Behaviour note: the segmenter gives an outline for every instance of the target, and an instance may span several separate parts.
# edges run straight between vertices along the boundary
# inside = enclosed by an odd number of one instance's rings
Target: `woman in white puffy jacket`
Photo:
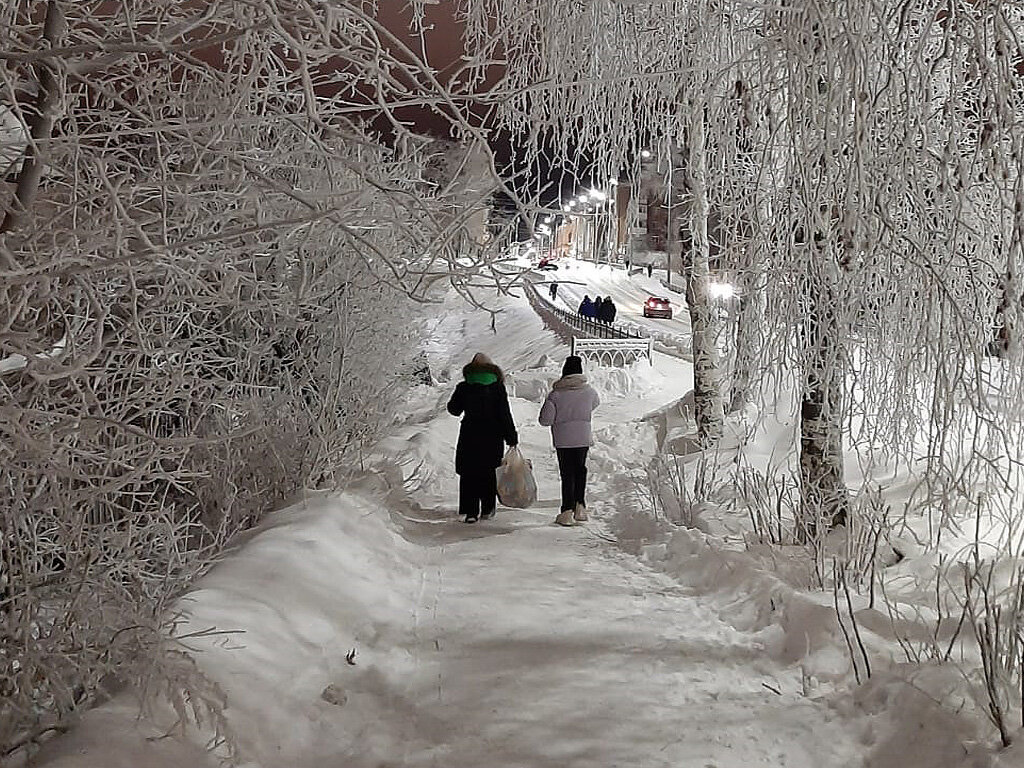
[[[551,427],[553,443],[556,450],[561,480],[561,509],[554,522],[560,525],[570,526],[588,520],[585,500],[585,493],[587,473],[586,460],[588,449],[592,444],[591,421],[592,412],[599,404],[599,398],[596,392],[588,383],[582,371],[582,359],[577,356],[568,356],[564,364],[561,378],[556,381],[542,406],[539,417],[540,425]]]

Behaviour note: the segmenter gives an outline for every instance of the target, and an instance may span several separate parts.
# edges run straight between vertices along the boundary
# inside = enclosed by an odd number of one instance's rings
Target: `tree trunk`
[[[802,517],[801,535],[806,539],[814,538],[821,525],[831,528],[845,523],[849,507],[848,494],[844,479],[841,418],[844,371],[837,296],[832,283],[833,276],[824,274],[824,269],[817,274],[812,273],[807,296],[808,307],[801,334],[804,349],[803,388],[800,418],[800,458]]]
[[[763,326],[766,306],[763,259],[754,257],[735,282],[738,293],[735,338],[735,351],[731,382],[729,413],[740,412],[752,401],[754,389],[754,374],[760,360],[762,340],[761,330]]]
[[[689,227],[692,242],[686,292],[692,329],[692,344],[694,375],[694,396],[698,443],[702,448],[714,445],[721,436],[724,422],[723,399],[720,387],[716,343],[715,322],[708,291],[710,275],[708,225],[709,207],[706,178],[705,119],[703,105],[699,104],[693,107],[688,143],[687,176],[691,199]]]
[[[731,371],[728,413],[740,412],[753,400],[755,371],[761,368],[760,363],[767,298],[765,273],[767,249],[753,233],[763,231],[763,217],[755,202],[749,215],[749,219],[736,228],[736,236],[742,243],[742,255],[739,269],[735,277],[736,299],[736,315],[731,320],[735,325],[733,365]]]
[[[1012,256],[1007,261],[1006,271],[1000,278],[1000,299],[995,312],[993,338],[989,341],[987,353],[993,356],[1003,358],[1008,357],[1011,349],[1011,345],[1016,341],[1015,324],[1017,317],[1015,310],[1020,305],[1020,293],[1014,271],[1014,265]],[[1021,247],[1015,242],[1011,242],[1011,255],[1015,248]],[[1015,226],[1013,240],[1016,241],[1020,236]]]
[[[38,91],[35,102],[30,111],[29,132],[30,138],[22,168],[19,173],[13,199],[0,225],[0,234],[17,229],[24,220],[33,202],[41,180],[44,164],[43,152],[45,144],[50,139],[58,108],[61,102],[61,82],[55,63],[44,59],[36,66]],[[56,47],[63,33],[64,19],[57,0],[48,0],[42,39],[49,48]]]

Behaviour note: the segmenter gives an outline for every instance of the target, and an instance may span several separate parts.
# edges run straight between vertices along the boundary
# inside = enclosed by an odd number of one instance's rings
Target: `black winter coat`
[[[510,447],[518,444],[518,436],[510,410],[507,393],[499,369],[491,365],[498,373],[498,380],[491,384],[471,383],[464,381],[459,383],[447,405],[448,411],[455,416],[463,415],[456,451],[456,472],[461,475],[493,470],[500,465],[504,451],[503,443],[507,443]],[[465,373],[477,367],[466,366]]]
[[[610,298],[604,301],[601,308],[599,318],[608,323],[613,323],[616,315],[616,307]]]

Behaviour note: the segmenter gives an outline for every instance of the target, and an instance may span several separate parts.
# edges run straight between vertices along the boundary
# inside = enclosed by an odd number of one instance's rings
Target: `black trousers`
[[[459,496],[459,514],[474,517],[494,511],[496,504],[497,486],[495,468],[468,471],[460,475]]]
[[[573,510],[577,504],[585,505],[585,492],[587,475],[586,460],[589,447],[577,447],[575,448],[556,448],[561,484],[561,511]]]

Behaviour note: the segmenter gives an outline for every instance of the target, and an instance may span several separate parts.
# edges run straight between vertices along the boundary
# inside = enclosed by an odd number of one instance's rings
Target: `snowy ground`
[[[976,741],[981,735],[969,700],[941,710],[942,698],[959,694],[942,676],[885,675],[850,694],[850,662],[832,611],[832,595],[797,589],[784,553],[773,568],[769,556],[720,534],[730,520],[714,521],[712,533],[673,528],[646,513],[644,475],[666,430],[681,430],[676,403],[692,385],[687,362],[658,354],[653,365],[587,371],[601,395],[590,467],[592,524],[567,530],[550,524],[557,510],[557,473],[547,431],[535,423],[540,401],[567,352],[520,298],[500,298],[495,334],[487,317],[450,300],[434,325],[428,355],[442,382],[410,393],[406,418],[368,461],[368,475],[340,495],[317,495],[268,517],[180,604],[190,617],[182,632],[216,628],[233,634],[190,639],[199,670],[225,694],[224,715],[242,764],[256,768],[298,767],[661,766],[811,766],[945,768],[994,764]],[[500,509],[495,519],[467,527],[455,517],[456,479],[451,469],[459,423],[442,409],[461,368],[475,351],[486,351],[509,372],[509,390],[524,452],[533,460],[540,491],[539,504],[526,511]],[[215,765],[194,728],[183,737],[170,710],[136,721],[133,701],[125,695],[87,714],[76,731],[52,741],[40,756],[40,765],[78,767]],[[1022,765],[1020,753],[1009,753],[999,765]],[[887,654],[881,631],[867,639]]]

